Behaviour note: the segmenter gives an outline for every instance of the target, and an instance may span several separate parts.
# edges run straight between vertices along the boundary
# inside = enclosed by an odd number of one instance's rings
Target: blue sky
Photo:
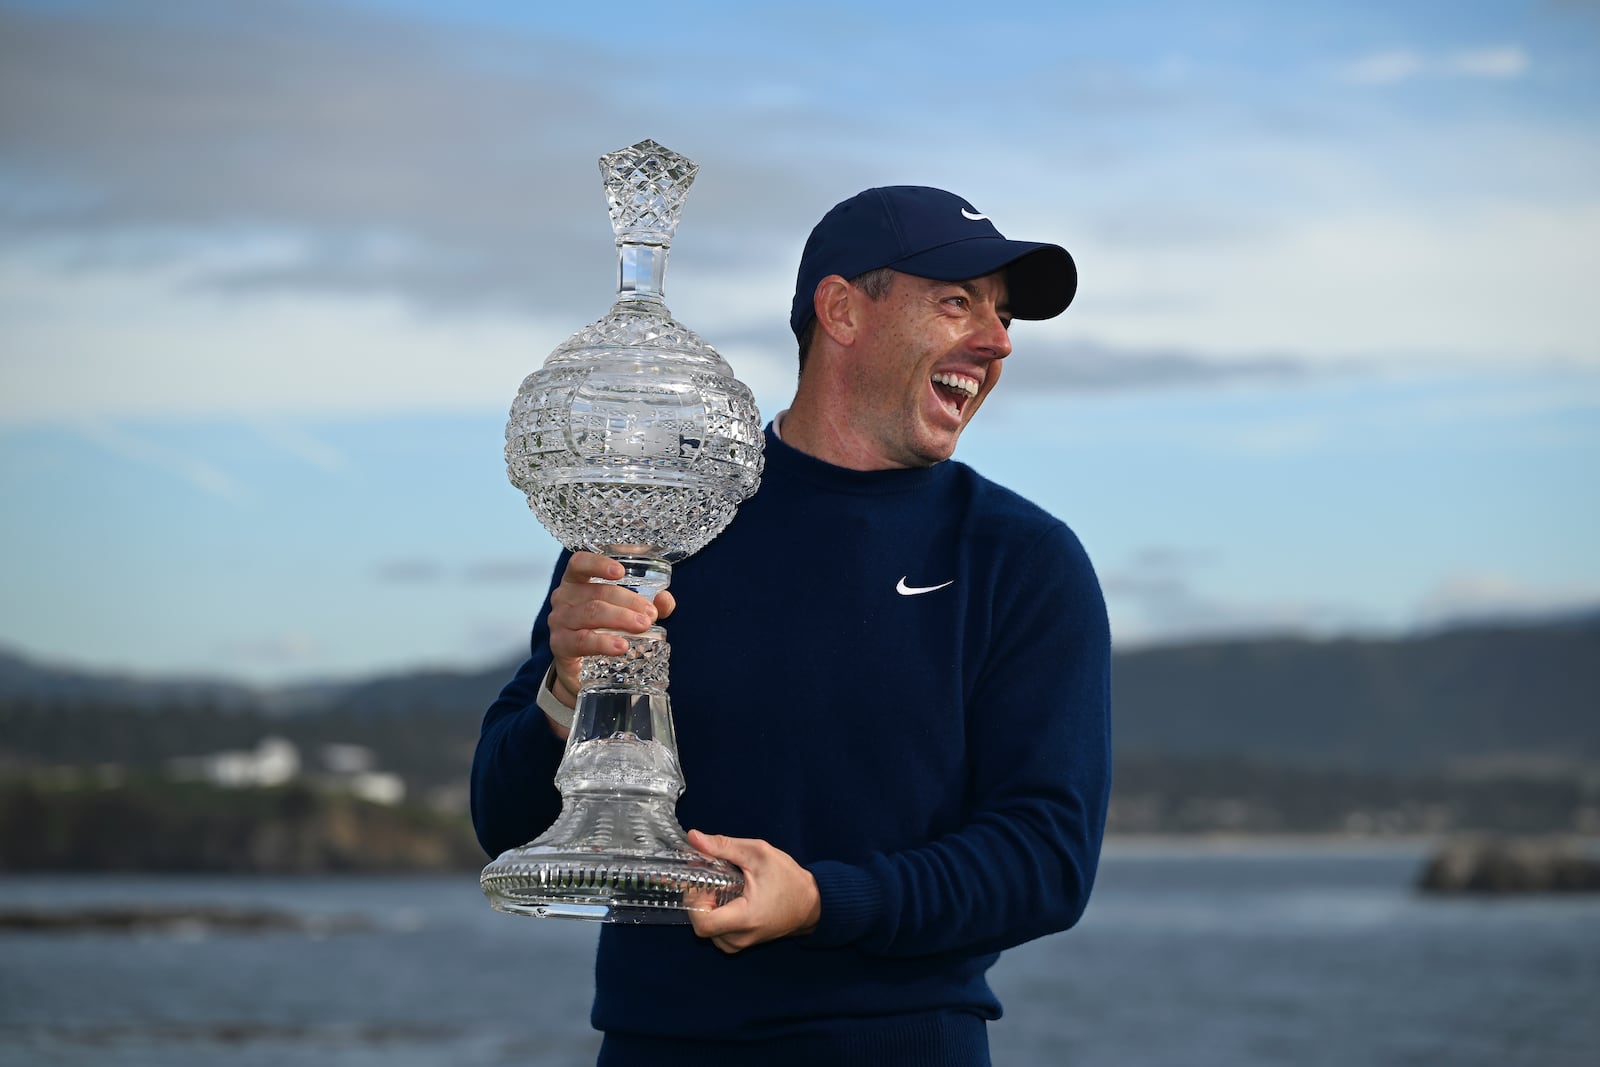
[[[1013,237],[1059,241],[1078,257],[1083,287],[1065,317],[1014,329],[1015,356],[957,456],[1037,500],[1076,528],[1099,567],[1121,645],[1265,631],[1397,633],[1483,615],[1538,615],[1600,604],[1596,467],[1600,417],[1600,4],[1014,4],[990,10],[930,2],[771,7],[710,2],[617,9],[504,2],[0,2],[0,647],[77,666],[292,682],[422,665],[477,666],[514,654],[541,599],[555,547],[503,476],[501,432],[518,381],[610,303],[615,261],[594,159],[649,136],[701,163],[674,248],[666,295],[676,316],[723,350],[769,416],[788,400],[795,360],[785,321],[798,251],[810,226],[832,203],[873,184],[930,183],[957,190]]]

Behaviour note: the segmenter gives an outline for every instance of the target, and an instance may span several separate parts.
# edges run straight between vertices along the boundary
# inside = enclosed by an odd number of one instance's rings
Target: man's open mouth
[[[938,387],[937,391],[958,415],[963,411],[966,403],[977,396],[980,385],[977,379],[964,375],[945,372],[932,374],[931,380]]]

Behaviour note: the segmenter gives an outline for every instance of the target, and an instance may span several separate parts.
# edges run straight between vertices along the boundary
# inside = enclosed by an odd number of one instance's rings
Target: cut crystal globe
[[[524,380],[510,410],[505,449],[508,475],[544,526],[568,549],[603,553],[621,561],[627,574],[619,583],[651,599],[670,583],[672,564],[701,549],[723,529],[758,486],[763,460],[761,422],[751,393],[712,346],[671,317],[661,294],[667,256],[697,164],[648,140],[600,158],[618,254],[618,294],[607,316],[575,333]],[[676,801],[684,789],[667,692],[669,649],[661,626],[631,635],[626,655],[584,659],[575,717],[556,781],[564,802],[558,821],[532,842],[503,854],[482,870],[481,885],[493,907],[510,913],[641,923],[687,922],[688,912],[720,906],[743,892],[739,869],[693,850],[675,817]]]

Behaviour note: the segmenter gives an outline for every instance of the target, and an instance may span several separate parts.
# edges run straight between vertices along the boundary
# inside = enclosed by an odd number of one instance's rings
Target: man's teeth
[[[975,379],[960,375],[944,373],[935,373],[931,380],[935,383],[964,392],[970,398],[976,396],[980,385]]]

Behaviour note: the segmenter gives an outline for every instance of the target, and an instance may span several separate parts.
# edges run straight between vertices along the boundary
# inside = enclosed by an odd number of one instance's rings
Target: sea
[[[1590,1067],[1600,1062],[1600,895],[1476,898],[1423,896],[1413,886],[1427,854],[1426,843],[1116,841],[1109,844],[1090,910],[1076,929],[1010,950],[990,974],[1006,1013],[989,1028],[995,1064],[1133,1067],[1370,1067],[1376,1065]],[[304,920],[291,928],[251,932],[192,924],[151,931],[0,932],[0,1064],[141,1067],[328,1065],[335,1067],[574,1067],[591,1064],[599,1041],[588,1025],[595,927],[579,922],[508,916],[490,910],[470,873],[456,876],[300,878],[21,876],[0,878],[0,910],[131,906],[272,909]]]

